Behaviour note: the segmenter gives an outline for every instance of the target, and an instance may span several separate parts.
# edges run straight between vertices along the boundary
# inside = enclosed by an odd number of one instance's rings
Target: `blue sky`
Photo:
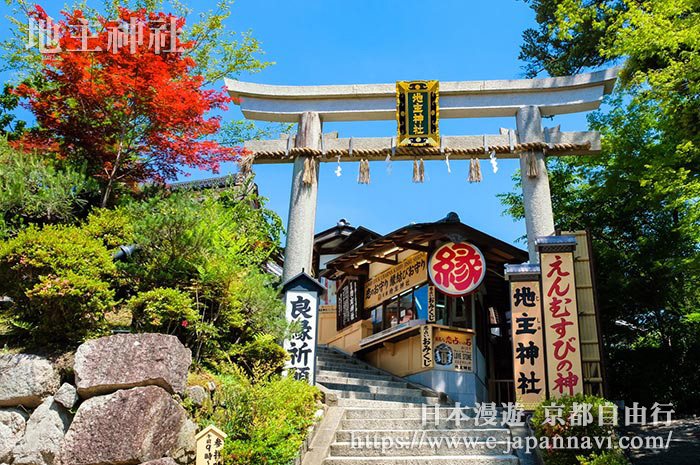
[[[277,63],[257,74],[239,76],[241,80],[270,84],[300,85],[371,83],[394,82],[398,80],[433,79],[445,81],[522,78],[522,63],[518,59],[522,31],[535,25],[534,14],[524,2],[511,0],[471,1],[356,0],[352,1],[324,0],[237,0],[227,26],[236,31],[253,30],[253,36],[261,40],[265,59]],[[394,162],[389,176],[384,162],[370,162],[371,185],[357,185],[358,164],[344,163],[341,178],[334,175],[335,165],[329,162],[321,166],[316,226],[317,232],[332,226],[341,218],[346,218],[355,226],[361,225],[384,234],[412,222],[425,222],[440,219],[451,211],[457,212],[464,223],[522,247],[516,240],[525,234],[524,222],[516,222],[502,214],[503,208],[495,194],[513,189],[512,176],[518,168],[517,160],[499,160],[499,171],[494,174],[489,163],[482,160],[483,183],[467,183],[468,161],[453,161],[450,175],[443,161],[425,162],[426,181],[422,184],[412,183],[412,162]],[[277,212],[286,225],[291,177],[291,165],[257,165],[255,171],[260,193],[269,198],[268,206]],[[459,135],[497,133],[500,127],[515,128],[515,118],[489,118],[485,119],[443,119],[440,123],[441,135]],[[323,132],[339,131],[341,137],[390,137],[396,133],[396,122],[328,123]],[[560,116],[544,122],[548,126],[559,124],[566,131],[586,129],[585,114]],[[185,1],[197,11],[210,9],[214,2],[208,0],[199,2]],[[57,2],[39,2],[54,16],[62,5]],[[233,105],[223,119],[241,119],[243,114]],[[194,173],[190,179],[212,176],[208,173]],[[225,165],[222,174],[235,171],[235,166]],[[5,14],[7,9],[3,4],[0,11]]]

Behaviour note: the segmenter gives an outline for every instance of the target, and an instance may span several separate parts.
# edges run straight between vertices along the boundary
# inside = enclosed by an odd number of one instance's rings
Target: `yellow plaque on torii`
[[[397,91],[397,107],[396,111],[398,131],[398,146],[424,147],[429,146],[439,146],[440,142],[439,135],[439,80],[429,81],[397,81],[396,85]]]

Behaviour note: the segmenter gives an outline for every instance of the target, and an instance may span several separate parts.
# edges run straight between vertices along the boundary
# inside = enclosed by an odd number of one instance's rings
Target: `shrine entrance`
[[[298,135],[274,140],[254,140],[244,143],[250,154],[241,163],[242,172],[262,163],[294,163],[283,277],[288,319],[301,320],[304,330],[284,343],[291,357],[288,367],[297,376],[314,382],[316,346],[326,342],[399,376],[405,376],[468,403],[514,398],[528,407],[547,397],[584,392],[602,393],[603,382],[599,326],[584,317],[596,316],[590,273],[579,262],[590,253],[579,235],[556,235],[545,158],[549,156],[597,154],[600,150],[600,135],[595,132],[567,132],[542,126],[541,117],[596,109],[615,83],[617,68],[566,77],[523,80],[446,82],[414,81],[392,84],[332,86],[273,86],[226,80],[229,95],[238,99],[246,119],[298,123]],[[410,225],[387,235],[348,244],[319,266],[319,246],[314,229],[320,162],[358,162],[360,182],[369,182],[369,160],[414,161],[414,181],[422,181],[424,160],[470,160],[470,181],[481,180],[479,159],[519,158],[527,235],[527,253],[464,225],[456,217],[421,225]],[[482,135],[440,136],[439,118],[465,118],[515,116],[517,129]],[[385,120],[397,119],[398,134],[381,138],[343,138],[322,132],[322,122]],[[335,291],[333,310],[321,304],[330,281]],[[485,341],[496,338],[502,345],[497,357],[491,357]],[[508,371],[502,387],[492,384]],[[497,368],[508,357],[507,370]],[[586,280],[586,292],[576,286]],[[348,327],[360,328],[349,336]]]

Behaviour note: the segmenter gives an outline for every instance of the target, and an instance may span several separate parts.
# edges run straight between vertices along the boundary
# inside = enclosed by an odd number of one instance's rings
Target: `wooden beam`
[[[394,245],[398,247],[402,247],[406,249],[414,250],[422,252],[426,252],[426,253],[430,251],[430,247],[403,241],[393,241]]]
[[[398,262],[398,260],[393,260],[374,256],[370,256],[365,259],[372,261],[375,261],[381,263],[392,265],[396,265]]]

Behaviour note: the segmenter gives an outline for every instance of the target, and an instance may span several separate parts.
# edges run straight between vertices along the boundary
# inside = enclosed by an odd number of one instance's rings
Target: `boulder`
[[[24,411],[24,410],[16,408],[7,408],[3,409],[0,409],[0,424],[7,426],[11,430],[13,434],[19,438],[24,434],[26,422],[29,418],[29,414]]]
[[[167,458],[163,458],[143,463],[140,465],[177,465],[177,464],[172,458],[166,457]]]
[[[202,407],[207,399],[209,399],[209,395],[205,388],[201,386],[195,385],[187,388],[187,396],[192,402],[196,407]]]
[[[12,453],[14,458],[13,465],[53,465],[60,451],[60,446],[65,434],[69,427],[71,420],[71,415],[63,406],[54,401],[53,397],[49,397],[32,413],[26,425],[25,434],[14,447]]]
[[[71,409],[75,406],[79,399],[76,388],[68,383],[63,383],[54,396],[54,400],[62,405],[67,409]]]
[[[9,461],[11,457],[11,453],[18,439],[9,426],[0,423],[0,463],[10,462]]]
[[[190,351],[174,336],[162,334],[118,334],[89,341],[81,345],[77,350],[75,357],[75,377],[78,394],[84,398],[110,393],[120,389],[154,385],[159,386],[171,393],[183,394],[185,390],[188,370],[192,360]]]
[[[112,394],[90,398],[81,404],[63,442],[61,453],[61,464],[86,465],[117,464],[123,465],[139,464],[164,457],[177,446],[180,431],[185,427],[187,418],[185,410],[162,388],[155,386],[147,386],[118,391]]]
[[[195,437],[197,432],[197,425],[192,420],[187,419],[184,424],[179,433],[175,446],[169,451],[168,455],[174,459],[179,465],[185,465],[194,463],[196,456],[196,441]]]
[[[13,406],[23,406],[33,408],[41,404],[43,399],[55,393],[59,386],[59,376],[51,363],[45,358],[39,356],[27,354],[5,354],[0,356],[0,407]]]

